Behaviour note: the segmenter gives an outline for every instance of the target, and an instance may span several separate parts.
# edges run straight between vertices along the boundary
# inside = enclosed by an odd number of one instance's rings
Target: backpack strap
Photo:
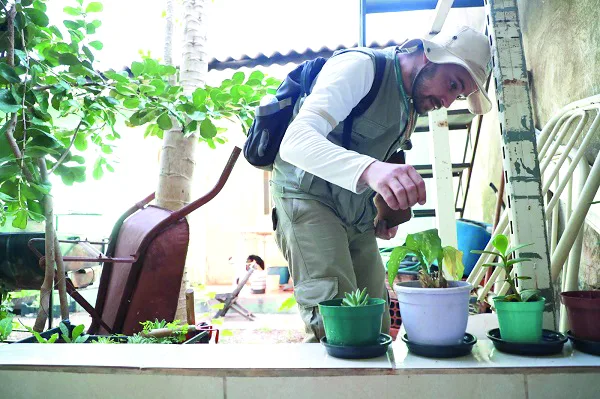
[[[352,127],[354,118],[361,116],[372,104],[377,95],[382,82],[386,64],[386,58],[381,51],[373,51],[375,58],[375,75],[373,85],[367,94],[351,112],[344,121],[342,143],[344,148],[349,149],[351,142]]]

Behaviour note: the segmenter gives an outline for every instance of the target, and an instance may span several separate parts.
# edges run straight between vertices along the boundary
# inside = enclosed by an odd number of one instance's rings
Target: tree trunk
[[[190,202],[193,174],[195,166],[195,156],[198,139],[197,133],[184,138],[181,127],[178,123],[174,123],[174,128],[164,133],[160,164],[158,188],[156,194],[157,205],[172,210],[178,210]],[[208,69],[208,62],[205,49],[206,41],[205,13],[206,9],[206,0],[184,0],[183,4],[184,38],[180,81],[186,95],[190,95],[197,87],[203,87]],[[175,319],[185,320],[185,291],[187,287],[187,270],[184,270]],[[168,14],[173,10],[169,6],[171,1],[167,2],[167,15],[166,40],[172,36],[172,17]],[[171,47],[169,43],[165,43],[165,61],[172,59],[169,53]]]

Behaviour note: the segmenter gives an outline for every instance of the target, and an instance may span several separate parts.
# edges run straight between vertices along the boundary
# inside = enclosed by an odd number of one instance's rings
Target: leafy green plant
[[[293,295],[284,300],[284,301],[280,306],[278,309],[279,312],[282,312],[290,310],[294,308],[297,304],[297,302],[294,296]]]
[[[62,320],[59,325],[59,328],[62,334],[60,335],[65,343],[85,343],[89,337],[89,335],[83,333],[85,326],[82,324],[74,327],[71,333],[69,333],[69,329]]]
[[[464,266],[462,262],[462,252],[451,246],[442,247],[440,238],[437,229],[431,229],[421,232],[408,235],[404,244],[393,249],[387,264],[388,274],[388,281],[392,287],[397,276],[402,260],[409,254],[414,254],[420,263],[419,280],[423,288],[448,288],[447,277],[456,280],[461,280],[464,270]],[[439,267],[432,268],[435,261]],[[448,277],[444,276],[445,273]]]
[[[514,265],[532,260],[528,258],[513,258],[516,251],[533,244],[523,244],[513,247],[509,247],[509,238],[503,234],[499,234],[492,239],[492,244],[497,251],[472,250],[471,253],[482,254],[488,254],[493,255],[499,258],[501,262],[493,262],[482,265],[485,267],[498,267],[504,270],[506,277],[504,281],[509,284],[509,290],[506,296],[496,297],[509,302],[523,302],[536,301],[540,299],[540,291],[536,289],[524,289],[519,292],[517,288],[519,280],[530,280],[532,277],[524,276],[518,276],[516,273],[513,278],[511,275]]]
[[[167,322],[164,320],[158,321],[157,319],[154,321],[147,321],[139,323],[143,326],[142,332],[129,337],[128,338],[128,343],[139,344],[155,343],[164,344],[180,343],[185,341],[189,326],[186,324],[180,324],[180,320],[175,320],[172,322]],[[165,328],[172,330],[172,335],[165,337],[156,337],[146,336],[147,334],[156,329],[162,329]]]
[[[369,298],[366,287],[362,291],[358,289],[354,292],[349,293],[345,293],[345,297],[342,301],[342,306],[351,307],[356,307],[365,306],[368,304]]]
[[[22,324],[23,327],[32,334],[36,339],[38,343],[53,343],[57,341],[59,337],[59,334],[57,333],[52,334],[50,338],[46,339],[47,338],[42,337],[40,333],[34,330],[30,327]]]
[[[114,340],[110,337],[98,337],[96,341],[92,341],[91,343],[98,344],[118,344],[119,342],[115,340]]]
[[[0,342],[6,340],[11,333],[12,333],[13,327],[13,318],[12,314],[0,319]]]

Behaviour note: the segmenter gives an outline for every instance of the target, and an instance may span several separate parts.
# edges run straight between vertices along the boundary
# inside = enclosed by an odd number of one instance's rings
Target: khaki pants
[[[336,298],[343,298],[345,293],[366,287],[370,297],[382,298],[388,301],[388,294],[385,285],[385,270],[381,259],[373,229],[362,233],[355,228],[344,224],[332,209],[318,201],[305,199],[274,198],[277,219],[276,236],[277,244],[288,262],[294,285],[295,297],[307,331],[313,335],[311,341],[318,340],[325,335],[322,320],[317,307],[319,302]],[[389,309],[387,303],[382,324],[382,332],[389,333],[390,321]]]

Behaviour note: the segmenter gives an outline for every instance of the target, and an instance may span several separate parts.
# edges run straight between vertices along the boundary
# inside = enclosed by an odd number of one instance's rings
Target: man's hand
[[[396,234],[398,229],[398,226],[397,226],[390,228],[387,227],[387,222],[384,220],[376,220],[375,223],[375,236],[380,239],[389,240],[395,237]]]
[[[425,184],[422,178],[412,166],[401,164],[393,164],[376,161],[367,167],[359,179],[359,182],[367,184],[375,191],[381,195],[390,208],[394,210],[403,209],[407,209],[418,203],[422,206],[426,201],[426,193]]]

